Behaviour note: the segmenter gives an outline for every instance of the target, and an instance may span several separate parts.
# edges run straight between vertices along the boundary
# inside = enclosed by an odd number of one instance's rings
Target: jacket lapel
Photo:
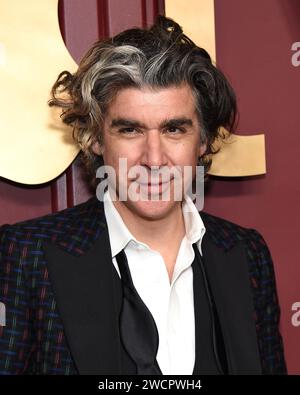
[[[99,210],[100,202],[93,202],[94,209],[89,211],[94,214],[77,217],[75,223],[70,224],[70,232],[65,233],[53,244],[46,244],[44,248],[54,294],[63,323],[68,343],[76,365],[80,374],[120,374],[120,346],[117,308],[118,310],[118,301],[121,297],[121,285],[116,280],[112,260],[109,239],[103,210]]]
[[[257,342],[254,315],[253,297],[251,293],[248,264],[244,246],[241,242],[237,242],[227,250],[216,245],[209,236],[209,232],[204,236],[202,246],[204,263],[208,279],[216,306],[217,311],[224,340],[225,350],[226,351],[229,374],[261,374],[261,368]]]

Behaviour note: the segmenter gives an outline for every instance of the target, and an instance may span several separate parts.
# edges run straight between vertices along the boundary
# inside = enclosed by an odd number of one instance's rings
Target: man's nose
[[[143,157],[142,159],[143,165],[152,166],[162,166],[167,165],[167,159],[165,149],[166,148],[164,143],[162,140],[162,136],[159,130],[155,129],[147,130],[146,140],[145,138],[143,153]]]

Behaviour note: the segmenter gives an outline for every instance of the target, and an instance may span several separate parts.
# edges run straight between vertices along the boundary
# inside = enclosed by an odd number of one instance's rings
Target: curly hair
[[[135,28],[124,31],[109,39],[97,41],[88,51],[81,61],[77,71],[73,74],[67,71],[60,73],[51,90],[50,106],[59,106],[62,110],[61,117],[64,123],[72,126],[74,139],[80,146],[82,153],[82,157],[92,186],[96,185],[96,170],[103,162],[103,158],[92,151],[92,144],[97,140],[103,145],[102,127],[104,119],[108,106],[119,90],[129,87],[141,87],[163,88],[180,85],[185,82],[191,87],[195,100],[198,119],[201,126],[201,141],[207,145],[206,151],[200,159],[200,164],[204,165],[206,175],[210,167],[212,154],[217,151],[212,147],[217,137],[222,137],[222,127],[226,128],[229,132],[233,132],[236,118],[236,99],[234,91],[222,72],[214,66],[209,55],[204,49],[199,47],[183,33],[182,28],[172,19],[162,16],[158,16],[155,22],[149,29]]]

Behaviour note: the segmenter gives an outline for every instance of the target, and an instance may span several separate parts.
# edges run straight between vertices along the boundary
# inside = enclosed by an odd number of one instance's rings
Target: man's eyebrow
[[[135,128],[139,127],[142,128],[146,128],[146,126],[138,121],[132,119],[120,118],[115,118],[117,119],[113,119],[111,123],[111,128],[118,127],[124,127]]]
[[[160,127],[163,128],[172,127],[189,126],[193,126],[193,122],[192,119],[185,117],[181,117],[179,118],[175,118],[167,119],[161,123]]]
[[[185,117],[178,117],[180,118],[176,118],[166,119],[160,123],[160,128],[174,127],[187,126],[193,126],[193,122],[192,119]],[[112,120],[111,124],[111,128],[118,127],[140,128],[147,128],[146,125],[136,120],[124,118],[117,118]]]

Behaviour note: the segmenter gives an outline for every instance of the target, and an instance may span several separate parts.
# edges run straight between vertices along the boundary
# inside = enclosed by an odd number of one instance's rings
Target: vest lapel
[[[219,319],[222,332],[227,359],[229,374],[261,374],[261,368],[255,326],[253,298],[251,292],[247,260],[243,244],[239,242],[237,243],[227,251],[219,247],[205,234],[202,246],[204,264]],[[202,358],[198,355],[196,347],[196,366],[197,362],[197,358]]]
[[[200,260],[200,255],[198,251],[195,255],[194,261],[192,265],[193,273],[194,312],[195,314],[195,363],[193,373],[193,375],[214,375],[221,374],[225,369],[218,365],[220,359],[216,357],[217,352],[216,343],[214,340],[214,331],[213,327],[214,321],[213,309],[210,306],[206,281],[202,271],[203,265]],[[199,247],[195,247],[196,250]]]
[[[68,343],[76,365],[80,374],[120,374],[121,370],[120,345],[118,323],[117,305],[115,299],[122,290],[114,288],[119,284],[113,278],[113,269],[108,233],[106,227],[89,250],[81,255],[74,256],[54,244],[45,245],[45,251],[50,277],[58,307],[63,323]]]

